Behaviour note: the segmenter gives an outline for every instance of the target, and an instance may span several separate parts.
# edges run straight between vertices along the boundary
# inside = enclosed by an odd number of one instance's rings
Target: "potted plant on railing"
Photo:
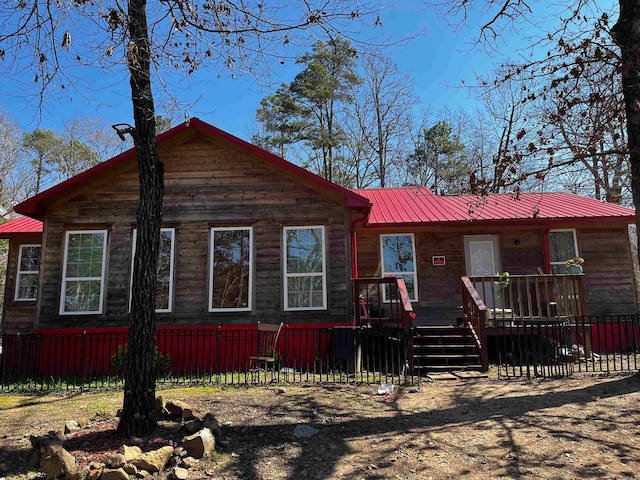
[[[510,283],[509,272],[504,272],[493,275],[495,279],[494,283],[499,287],[497,294],[498,298],[502,299],[504,297],[504,293],[505,289],[509,286]]]
[[[565,266],[566,266],[569,274],[583,274],[583,269],[582,265],[584,264],[584,259],[581,257],[574,257],[569,259],[565,262]]]

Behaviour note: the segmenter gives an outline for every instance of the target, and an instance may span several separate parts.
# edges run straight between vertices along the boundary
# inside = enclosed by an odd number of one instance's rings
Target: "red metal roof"
[[[335,193],[345,197],[348,206],[352,207],[369,209],[371,205],[367,199],[350,190],[329,181],[281,158],[267,151],[219,129],[197,118],[192,118],[187,121],[157,136],[157,140],[159,144],[190,129],[197,129],[203,132],[226,141],[239,148],[260,158],[273,165]],[[46,209],[43,202],[59,193],[80,183],[134,156],[135,147],[121,154],[97,165],[32,197],[13,207],[16,212],[36,218],[42,218]]]
[[[465,223],[478,221],[487,222],[515,222],[524,223],[558,221],[593,222],[620,221],[632,223],[635,219],[635,213],[632,209],[564,192],[521,193],[517,199],[513,194],[494,194],[484,197],[471,195],[449,196],[437,196],[425,187],[404,187],[398,188],[359,189],[354,191],[369,199],[373,204],[368,223],[372,227],[419,224]]]
[[[9,221],[1,225],[0,226],[0,238],[4,239],[19,235],[28,234],[41,234],[43,225],[41,221],[26,217],[23,216]]]

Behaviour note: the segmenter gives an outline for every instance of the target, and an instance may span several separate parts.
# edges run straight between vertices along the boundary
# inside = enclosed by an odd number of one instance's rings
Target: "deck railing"
[[[486,326],[490,327],[497,326],[501,324],[549,321],[586,315],[584,287],[584,275],[555,274],[551,275],[511,275],[507,277],[501,276],[466,277],[471,285],[486,308]],[[469,289],[469,285],[463,281],[463,291]]]
[[[367,326],[378,325],[397,326],[407,328],[411,328],[413,324],[412,320],[415,316],[404,279],[393,277],[384,277],[382,278],[358,278],[352,280],[354,304],[354,319],[357,326]]]

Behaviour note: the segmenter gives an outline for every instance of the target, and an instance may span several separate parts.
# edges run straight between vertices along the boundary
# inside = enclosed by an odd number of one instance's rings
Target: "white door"
[[[501,267],[499,247],[499,239],[497,235],[469,235],[464,237],[465,260],[466,272],[467,276],[492,276],[501,272]],[[502,308],[502,304],[501,299],[497,298],[497,289],[492,281],[488,281],[476,285],[476,289],[484,301],[487,308]]]

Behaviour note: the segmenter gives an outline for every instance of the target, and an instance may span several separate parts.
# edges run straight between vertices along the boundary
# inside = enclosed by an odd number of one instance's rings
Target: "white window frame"
[[[105,279],[106,261],[106,257],[108,238],[108,230],[74,230],[65,232],[65,241],[63,265],[63,269],[59,313],[61,315],[82,315],[101,314],[103,310]],[[99,234],[103,234],[102,264],[101,275],[98,277],[67,277],[67,261],[69,241],[69,236],[76,234]],[[100,281],[100,293],[99,306],[98,310],[92,311],[65,311],[66,295],[66,286],[69,281],[83,281]]]
[[[254,252],[253,226],[243,226],[241,227],[212,227],[210,231],[209,275],[209,300],[208,302],[209,312],[246,312],[252,310],[253,290]],[[215,233],[221,231],[249,231],[249,267],[248,290],[248,298],[247,307],[237,308],[227,308],[229,307],[219,308],[213,306],[214,272],[214,261]]]
[[[171,313],[173,308],[174,288],[174,273],[175,251],[175,228],[161,228],[161,234],[164,232],[171,232],[171,249],[170,268],[169,291],[169,299],[168,308],[164,309],[155,309],[156,313]],[[133,277],[134,259],[135,259],[137,235],[137,229],[133,229],[132,240],[131,272],[130,279],[129,302],[129,313],[131,310]]]
[[[40,252],[42,256],[42,249],[41,244],[21,244],[19,250],[19,255],[17,267],[16,278],[15,293],[14,297],[15,301],[26,302],[30,302],[37,301],[38,294],[38,290],[36,290],[36,294],[34,297],[24,298],[19,298],[20,286],[20,280],[22,275],[28,275],[39,274],[39,269],[36,271],[21,271],[21,264],[23,252],[23,248],[32,248],[36,247],[40,248]],[[42,261],[42,257],[40,257],[40,262]]]
[[[314,311],[327,310],[326,254],[326,230],[324,225],[314,225],[308,226],[295,226],[283,227],[283,251],[284,293],[284,311]],[[287,232],[293,230],[312,230],[320,228],[322,241],[322,272],[300,273],[288,273],[287,250]],[[322,306],[310,307],[290,307],[288,304],[288,286],[289,278],[297,277],[322,277]]]
[[[548,241],[548,253],[551,273],[553,273],[553,266],[556,265],[564,266],[567,259],[579,256],[579,253],[577,239],[577,234],[576,229],[567,228],[565,229],[553,229],[549,230]],[[557,232],[572,232],[573,237],[574,251],[574,255],[565,259],[561,261],[555,261],[555,262],[551,260],[551,233],[555,233]]]
[[[412,233],[395,233],[391,234],[380,234],[380,256],[382,275],[383,277],[390,276],[400,277],[409,275],[413,275],[414,293],[414,297],[409,299],[412,302],[418,302],[418,286],[417,265],[415,241],[415,235]],[[412,259],[414,267],[413,271],[394,272],[390,271],[385,271],[384,246],[383,237],[398,237],[400,236],[410,236],[412,243]],[[386,288],[383,288],[383,302],[388,302],[391,301],[385,297],[387,297]]]

